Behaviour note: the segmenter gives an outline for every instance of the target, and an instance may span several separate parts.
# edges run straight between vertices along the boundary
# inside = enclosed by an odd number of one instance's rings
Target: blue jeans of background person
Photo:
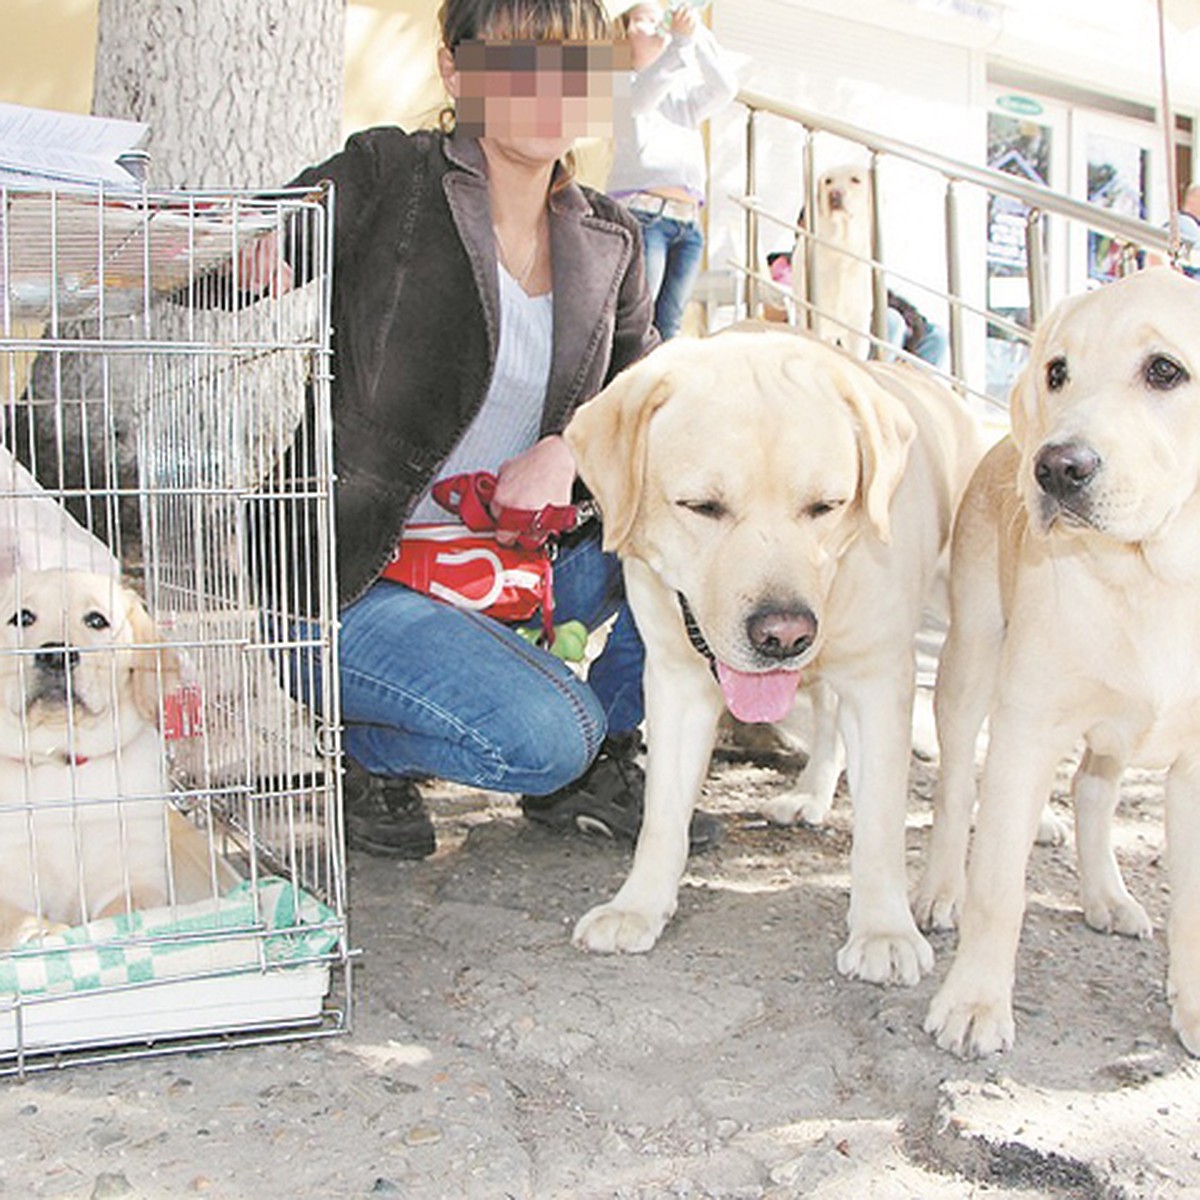
[[[700,225],[694,221],[684,221],[632,210],[642,226],[642,231],[648,292],[655,300],[655,323],[664,341],[673,337],[679,332],[685,309],[701,267],[704,242]]]
[[[555,622],[578,620],[594,630],[616,611],[619,615],[601,656],[593,663],[586,682],[550,653],[530,645],[504,623],[452,606],[383,579],[340,613],[339,668],[345,751],[371,773],[396,777],[433,776],[491,790],[545,795],[575,780],[592,761],[606,732],[622,733],[636,728],[642,717],[643,647],[624,601],[619,564],[614,555],[601,553],[599,531],[560,551],[554,570]]]

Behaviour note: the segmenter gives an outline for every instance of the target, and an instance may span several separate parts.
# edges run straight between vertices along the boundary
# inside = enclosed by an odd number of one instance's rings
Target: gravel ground
[[[833,966],[848,903],[849,802],[840,797],[827,829],[776,829],[757,816],[756,805],[785,785],[800,764],[787,754],[744,762],[734,753],[715,762],[703,803],[728,823],[723,846],[691,861],[674,922],[649,956],[592,958],[569,945],[576,917],[617,888],[629,865],[629,849],[528,825],[505,797],[445,787],[432,794],[441,845],[433,859],[411,865],[352,855],[350,912],[356,946],[354,1031],[346,1037],[74,1068],[0,1086],[0,1195],[18,1197],[471,1197],[772,1200],[796,1197],[1200,1197],[1200,1070],[1170,1034],[1162,937],[1139,943],[1092,933],[1080,919],[1071,846],[1035,848],[1017,985],[1018,1043],[1007,1057],[967,1064],[939,1051],[921,1028],[925,1008],[953,953],[952,936],[936,938],[937,970],[916,989],[884,989],[840,979]],[[1158,779],[1133,776],[1120,815],[1119,848],[1130,884],[1161,930],[1166,902]],[[932,766],[914,758],[908,843],[914,880],[928,833]]]

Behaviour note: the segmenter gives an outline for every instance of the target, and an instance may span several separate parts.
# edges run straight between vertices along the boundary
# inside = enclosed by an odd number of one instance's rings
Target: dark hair
[[[438,11],[443,45],[452,51],[462,42],[485,37],[510,40],[535,40],[597,41],[613,37],[613,25],[607,16],[601,0],[445,0]]]

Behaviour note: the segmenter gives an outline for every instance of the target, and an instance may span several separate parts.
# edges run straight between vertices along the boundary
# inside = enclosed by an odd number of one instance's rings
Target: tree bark
[[[345,0],[100,0],[93,113],[141,121],[150,125],[148,186],[152,189],[270,189],[288,181],[303,167],[326,157],[338,146],[342,102]],[[61,325],[55,348],[41,352],[33,367],[25,403],[9,413],[3,439],[43,485],[61,494],[72,514],[111,546],[131,571],[142,564],[136,402],[140,364],[133,357],[70,349],[72,339],[107,337],[94,319]],[[156,323],[155,338],[172,339],[172,314],[164,312]],[[258,402],[267,409],[279,398],[265,396]],[[177,313],[181,339],[186,313]]]
[[[138,120],[150,125],[150,186],[195,188],[269,185],[285,182],[302,167],[326,157],[336,148],[342,110],[345,0],[100,0],[93,113]]]

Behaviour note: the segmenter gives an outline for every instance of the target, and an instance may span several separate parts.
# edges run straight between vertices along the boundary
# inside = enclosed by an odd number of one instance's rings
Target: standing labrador
[[[1200,1054],[1200,591],[1200,290],[1194,281],[1160,267],[1061,304],[1040,329],[1013,399],[1013,437],[988,454],[963,501],[952,548],[952,619],[936,689],[942,769],[928,870],[918,895],[917,914],[930,925],[950,925],[962,904],[958,956],[929,1010],[926,1027],[944,1048],[981,1055],[1007,1049],[1015,1038],[1012,1005],[1015,959],[1024,907],[1024,873],[1039,814],[1059,762],[1082,738],[1086,747],[1074,784],[1081,888],[1086,921],[1097,929],[1146,937],[1150,921],[1124,885],[1109,843],[1111,821],[1125,764],[1168,768],[1166,799],[1171,901],[1168,935],[1173,1026],[1190,1052]],[[964,882],[963,868],[974,792],[974,739],[985,716],[991,721],[974,845]]]
[[[675,340],[625,372],[574,417],[565,436],[603,512],[605,547],[622,555],[630,604],[646,646],[647,768],[645,814],[630,875],[613,900],[588,912],[575,927],[576,944],[600,952],[650,950],[673,913],[688,850],[688,821],[709,763],[718,718],[724,705],[744,721],[769,722],[786,715],[801,684],[823,683],[835,697],[854,807],[849,937],[837,958],[843,974],[876,982],[915,983],[932,964],[932,953],[908,910],[904,836],[914,677],[914,640],[927,590],[948,537],[954,504],[979,454],[974,424],[954,396],[912,368],[860,363],[815,339],[790,333],[732,332],[704,341]]]
[[[870,329],[873,301],[872,249],[873,193],[869,168],[864,164],[851,163],[829,168],[818,179],[815,220],[808,222],[813,234],[814,302],[820,313],[812,326],[817,336],[864,361],[870,353]],[[793,266],[793,289],[797,300],[804,301],[805,256],[799,243]]]

